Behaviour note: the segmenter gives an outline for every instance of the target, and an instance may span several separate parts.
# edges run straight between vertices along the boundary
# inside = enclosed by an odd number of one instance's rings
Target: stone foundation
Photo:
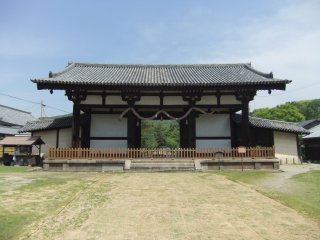
[[[261,170],[259,169],[268,170],[275,170],[279,169],[279,159],[236,159],[221,160],[199,159],[192,160],[188,159],[170,160],[166,159],[158,160],[149,159],[121,160],[78,160],[45,160],[43,163],[44,170],[51,171],[92,171],[96,172],[113,171],[168,171],[175,171],[186,170],[191,171],[200,170]]]

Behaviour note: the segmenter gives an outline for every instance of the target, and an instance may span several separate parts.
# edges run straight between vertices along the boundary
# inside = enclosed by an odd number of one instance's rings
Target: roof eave
[[[49,90],[61,90],[82,88],[90,90],[100,90],[101,88],[110,89],[122,89],[125,87],[135,87],[143,89],[172,89],[177,90],[177,88],[184,89],[192,88],[203,89],[213,88],[218,90],[219,89],[234,89],[236,90],[242,87],[249,88],[256,90],[286,90],[286,85],[292,81],[286,80],[281,80],[277,82],[273,83],[268,82],[262,83],[250,83],[228,84],[192,84],[188,85],[184,84],[174,84],[170,85],[168,84],[164,85],[150,84],[100,84],[76,83],[54,82],[48,82],[46,81],[33,79],[32,82],[37,84],[37,89],[40,90],[48,89]]]

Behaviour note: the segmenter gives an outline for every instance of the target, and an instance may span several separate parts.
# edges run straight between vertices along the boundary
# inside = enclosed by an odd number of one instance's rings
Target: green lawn
[[[256,190],[267,196],[280,202],[308,216],[320,221],[320,170],[314,170],[309,172],[296,175],[293,177],[286,180],[281,188],[277,188],[273,186],[268,186],[265,184],[261,184],[265,181],[268,181],[268,179],[277,179],[278,175],[283,173],[280,172],[253,172],[219,172],[218,174],[224,175],[229,179],[235,181],[243,182],[254,186]]]
[[[24,228],[38,219],[56,211],[66,205],[74,196],[77,192],[88,184],[88,183],[80,179],[57,178],[52,175],[45,177],[34,172],[27,172],[23,173],[28,167],[1,167],[0,183],[5,184],[0,187],[0,198],[1,202],[0,209],[0,239],[15,239],[20,235]]]
[[[31,167],[23,166],[0,166],[0,173],[13,172],[24,172],[29,169],[31,169]]]

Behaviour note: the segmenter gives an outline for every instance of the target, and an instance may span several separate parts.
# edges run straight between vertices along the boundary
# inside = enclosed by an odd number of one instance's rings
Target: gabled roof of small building
[[[45,144],[41,138],[40,136],[8,136],[1,140],[0,141],[0,145],[8,146],[12,146],[16,145],[19,146],[23,146],[40,145]]]
[[[230,64],[190,64],[180,65],[176,64],[160,65],[126,64],[102,64],[80,63],[71,63],[63,71],[55,73],[49,73],[49,77],[32,79],[32,82],[37,83],[39,89],[64,89],[64,87],[72,85],[83,86],[94,86],[115,87],[124,86],[157,87],[211,87],[242,86],[265,86],[270,89],[285,89],[285,85],[291,82],[290,80],[284,80],[273,78],[273,73],[263,73],[252,68],[250,63]]]
[[[309,139],[316,138],[320,138],[320,130],[317,131],[312,133],[308,135],[303,137],[303,139]]]
[[[32,116],[30,112],[28,112],[21,110],[17,109],[2,105],[0,105],[0,117],[1,125],[11,126],[15,125],[18,126],[22,126],[26,124],[26,122],[36,120],[36,118]]]
[[[6,135],[14,135],[18,133],[18,130],[22,127],[18,126],[1,126],[0,124],[0,136],[1,134]]]
[[[307,120],[300,122],[299,123],[300,126],[304,127],[304,128],[309,130],[310,129],[314,128],[316,126],[320,125],[320,119],[310,119],[312,120]]]
[[[250,126],[257,128],[271,129],[272,130],[286,132],[301,134],[307,134],[310,132],[299,125],[298,123],[289,122],[274,120],[266,119],[255,117],[253,117],[249,116],[249,122]],[[239,124],[241,124],[241,115],[237,114],[234,117],[235,122]]]
[[[67,128],[72,126],[72,114],[66,114],[68,115],[63,115],[51,117],[40,118],[39,120],[26,123],[26,125],[22,127],[19,131],[20,133],[37,131],[54,129],[63,128]],[[84,119],[81,114],[81,118],[80,123],[84,123]]]
[[[297,123],[289,122],[274,120],[266,119],[255,117],[249,117],[250,124],[254,127],[264,128],[276,130],[280,131],[296,133],[305,134],[309,133],[309,131],[302,127]]]

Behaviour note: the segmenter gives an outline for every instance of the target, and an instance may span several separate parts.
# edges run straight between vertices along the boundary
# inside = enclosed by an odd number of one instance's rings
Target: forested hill
[[[304,120],[308,120],[318,118],[320,118],[320,99],[316,99],[312,100],[305,100],[285,103],[272,108],[263,108],[254,110],[251,114],[251,116],[254,116],[269,119],[286,121],[295,122],[299,122]]]

